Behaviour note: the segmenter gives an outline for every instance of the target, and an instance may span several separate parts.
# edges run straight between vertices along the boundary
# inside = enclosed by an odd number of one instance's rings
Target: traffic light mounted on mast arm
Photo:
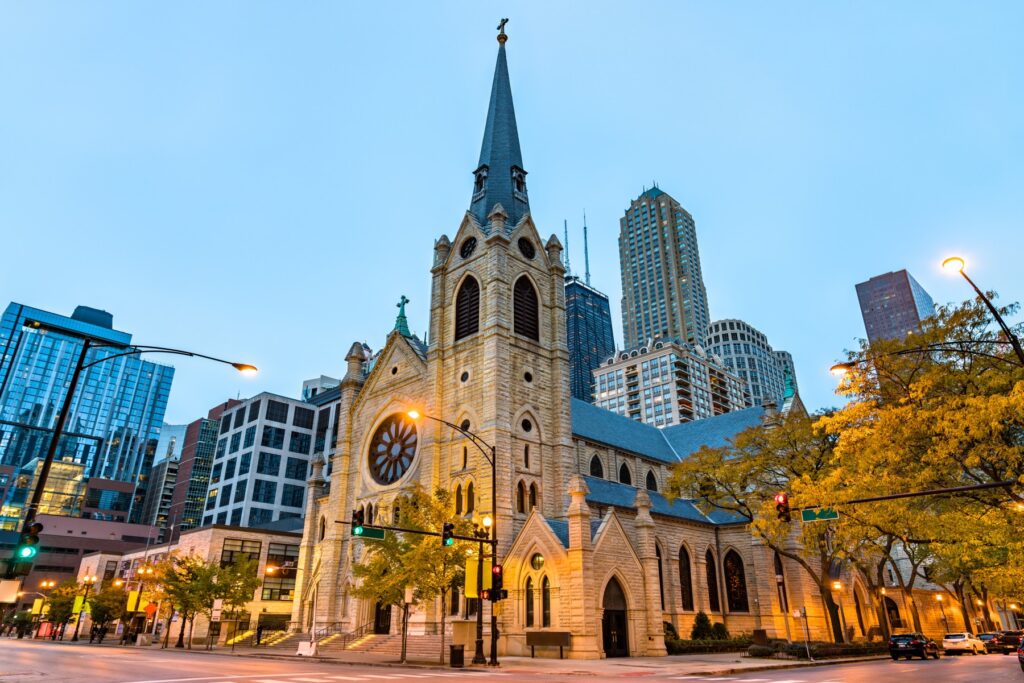
[[[484,598],[493,602],[497,602],[507,597],[507,590],[503,590],[503,566],[495,563],[492,567],[491,586],[489,595]]]
[[[443,525],[441,539],[441,543],[443,547],[453,546],[454,542],[454,533],[455,525],[450,522],[445,522]]]
[[[351,529],[352,535],[357,536],[361,536],[364,530],[365,512],[361,509],[352,510]]]
[[[779,492],[774,497],[777,513],[777,519],[787,523],[791,521],[790,508],[787,492]]]

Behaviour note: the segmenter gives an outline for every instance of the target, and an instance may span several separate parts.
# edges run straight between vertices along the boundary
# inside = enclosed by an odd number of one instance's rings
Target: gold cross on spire
[[[499,34],[497,38],[499,43],[503,43],[507,41],[507,36],[505,32],[505,26],[509,20],[508,18],[502,18],[499,23],[497,27]]]

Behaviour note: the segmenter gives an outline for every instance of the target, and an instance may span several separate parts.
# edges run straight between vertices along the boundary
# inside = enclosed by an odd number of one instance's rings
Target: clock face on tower
[[[389,485],[399,480],[410,469],[416,454],[417,436],[416,425],[401,414],[394,414],[385,419],[377,428],[371,441],[368,454],[368,463],[371,476],[378,484]]]

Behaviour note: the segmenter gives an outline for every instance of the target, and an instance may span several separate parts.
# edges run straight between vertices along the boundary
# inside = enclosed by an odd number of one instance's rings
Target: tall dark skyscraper
[[[129,504],[131,522],[139,520],[149,473],[152,466],[175,369],[131,355],[113,358],[131,343],[132,335],[114,329],[110,313],[80,305],[69,317],[11,302],[0,319],[0,425],[0,464],[33,470],[34,462],[44,458],[73,369],[82,347],[81,335],[91,337],[99,346],[88,352],[87,362],[109,359],[88,367],[82,373],[57,452],[57,460],[80,467],[82,480],[93,478],[129,482],[136,488]],[[7,500],[3,507],[3,518],[9,521],[19,515],[23,501]],[[40,321],[51,329],[39,330],[24,326],[27,320]]]
[[[574,398],[593,403],[593,370],[615,352],[609,300],[607,296],[591,286],[586,218],[584,213],[583,227],[585,272],[583,280],[572,274],[569,255],[569,238],[567,225],[565,229],[564,264],[566,269],[565,286],[567,341],[569,352],[571,393]]]
[[[619,247],[623,297],[622,308],[625,348],[638,348],[653,338],[675,338],[692,343],[703,343],[704,335],[710,321],[693,217],[672,197],[655,186],[633,200],[620,221]]]
[[[932,298],[905,269],[873,277],[867,281],[857,284],[856,289],[869,343],[882,339],[901,339],[919,327],[920,322],[934,313],[934,304]]]

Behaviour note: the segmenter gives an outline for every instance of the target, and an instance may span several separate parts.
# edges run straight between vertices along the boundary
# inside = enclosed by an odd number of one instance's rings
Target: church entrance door
[[[616,579],[612,578],[606,587],[603,599],[604,614],[602,623],[603,639],[603,647],[606,657],[629,657],[627,616],[625,596],[620,585]]]
[[[374,634],[389,634],[391,626],[391,605],[382,605],[379,601],[375,606],[374,629]]]

